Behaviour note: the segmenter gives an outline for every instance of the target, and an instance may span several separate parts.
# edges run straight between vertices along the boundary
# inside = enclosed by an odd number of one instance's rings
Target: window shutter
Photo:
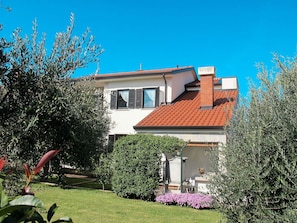
[[[155,107],[158,107],[159,105],[159,87],[157,87],[156,90],[156,94]]]
[[[143,99],[143,89],[136,89],[136,108],[142,108],[143,104],[143,101],[142,103]]]
[[[132,108],[131,109],[135,108],[135,89],[130,89],[129,92],[129,101],[128,108]]]
[[[117,91],[111,91],[110,105],[110,109],[116,109],[117,97]]]

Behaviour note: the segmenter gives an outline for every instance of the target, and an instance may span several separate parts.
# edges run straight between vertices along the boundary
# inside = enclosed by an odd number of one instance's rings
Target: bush
[[[51,150],[44,155],[38,163],[36,167],[32,170],[28,164],[24,164],[25,173],[26,177],[26,184],[21,191],[21,196],[9,197],[5,192],[4,188],[2,184],[5,179],[8,175],[1,173],[0,176],[0,222],[6,223],[27,222],[35,223],[36,222],[43,222],[41,223],[51,222],[55,223],[62,222],[72,222],[72,219],[68,217],[64,217],[54,221],[51,221],[53,216],[58,208],[56,204],[53,204],[47,211],[46,221],[41,214],[41,210],[46,211],[43,202],[39,198],[35,197],[33,192],[30,191],[29,185],[31,182],[32,178],[36,176],[48,161],[58,154],[61,150]],[[8,161],[3,155],[0,161],[0,172]],[[9,174],[14,171],[8,171]]]
[[[181,146],[183,142],[177,138],[166,136],[156,136],[145,134],[137,134],[135,135],[131,135],[121,138],[115,143],[113,153],[113,171],[112,184],[114,192],[119,196],[127,198],[132,198],[152,201],[155,197],[154,192],[158,185],[160,177],[159,175],[160,161],[160,155],[164,152],[173,152]]]
[[[111,182],[112,173],[111,164],[112,161],[111,154],[105,155],[107,154],[101,154],[100,157],[99,163],[94,172],[95,175],[98,182],[102,185],[102,189],[104,190],[106,185],[110,184]]]
[[[167,205],[175,205],[191,207],[195,209],[200,209],[211,208],[212,201],[212,197],[210,195],[202,194],[192,194],[186,193],[176,194],[168,193],[166,194],[157,196],[156,199],[157,202]]]

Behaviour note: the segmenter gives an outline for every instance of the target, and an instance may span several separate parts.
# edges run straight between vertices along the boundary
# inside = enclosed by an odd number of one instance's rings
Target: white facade
[[[188,142],[188,146],[182,149],[177,156],[169,157],[171,168],[170,174],[172,180],[172,184],[180,186],[184,180],[191,179],[197,191],[206,192],[207,190],[205,186],[208,182],[211,172],[210,163],[207,157],[207,150],[214,145],[217,149],[221,149],[226,142],[226,136],[222,128],[190,128],[164,128],[138,129],[137,132],[151,133],[155,135],[166,135],[176,137]],[[121,90],[154,88],[158,88],[158,106],[164,104],[169,104],[172,102],[186,90],[185,85],[199,80],[193,67],[186,67],[174,70],[164,69],[164,74],[161,69],[155,74],[152,72],[142,74],[142,71],[126,73],[102,76],[98,75],[94,85],[99,88],[103,89],[107,103],[111,102],[112,98],[112,92]],[[109,110],[110,116],[112,122],[112,126],[109,135],[120,135],[135,134],[136,132],[133,127],[152,112],[156,108],[130,108],[114,108]],[[213,88],[220,89],[224,90],[237,89],[237,78],[222,78],[222,84]],[[188,91],[198,91],[200,87],[189,87]],[[205,174],[201,175],[197,168],[205,168]],[[215,68],[200,71],[207,72],[214,72]]]
[[[106,79],[95,82],[95,86],[103,88],[106,101],[110,103],[112,91],[130,89],[153,88],[159,88],[159,104],[170,103],[175,99],[181,94],[183,93],[185,89],[184,85],[198,79],[193,69],[186,69],[185,71],[176,73],[167,73],[155,75],[147,76],[141,76],[141,74],[137,76],[133,77],[121,78],[123,77],[116,78]],[[134,126],[156,108],[134,108],[132,109],[126,108],[124,109],[110,109],[109,111],[112,122],[112,127],[109,134],[113,135],[120,134],[120,135],[127,134],[135,134],[136,132],[133,127]]]

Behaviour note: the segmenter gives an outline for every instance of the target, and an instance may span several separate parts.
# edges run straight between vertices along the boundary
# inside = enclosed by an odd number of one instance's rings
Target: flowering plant
[[[211,208],[212,201],[212,197],[210,196],[211,195],[195,193],[197,194],[183,193],[179,194],[165,193],[167,194],[160,195],[156,197],[156,201],[163,204],[167,205],[171,205],[188,206],[197,209]]]
[[[56,204],[52,205],[47,212],[47,220],[46,222],[38,211],[38,209],[44,209],[43,201],[34,196],[34,193],[30,192],[30,188],[29,185],[33,177],[38,174],[43,167],[46,163],[60,152],[60,150],[51,150],[44,155],[39,162],[33,172],[30,168],[28,164],[24,164],[26,179],[26,184],[22,191],[22,196],[11,199],[5,194],[2,184],[3,179],[2,178],[6,176],[1,174],[0,187],[0,222],[6,223],[11,222],[38,222],[43,223],[50,222],[57,208]],[[72,222],[72,219],[68,217],[64,217],[57,220],[52,223],[65,222]],[[0,161],[0,171],[2,170],[7,161],[3,155]]]
[[[33,177],[37,175],[44,166],[50,160],[60,152],[60,150],[51,150],[48,152],[41,158],[36,167],[33,171],[30,168],[28,164],[24,164],[25,173],[26,177],[26,184],[24,188],[23,189],[22,193],[23,195],[31,193],[29,185]]]

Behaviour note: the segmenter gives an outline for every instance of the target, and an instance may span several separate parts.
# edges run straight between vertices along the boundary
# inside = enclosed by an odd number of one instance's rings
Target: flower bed
[[[184,193],[179,194],[165,193],[167,194],[157,196],[156,199],[157,202],[167,205],[175,205],[193,207],[191,208],[200,209],[211,208],[212,198],[210,195],[195,193],[196,194]]]

